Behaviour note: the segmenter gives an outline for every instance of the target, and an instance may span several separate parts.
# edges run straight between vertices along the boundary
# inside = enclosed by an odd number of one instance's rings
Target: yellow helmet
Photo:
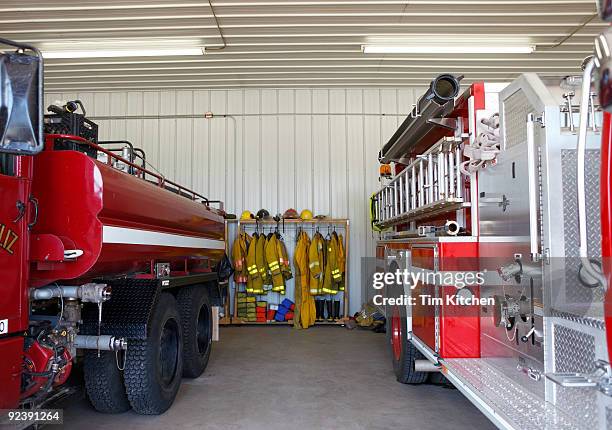
[[[309,220],[313,219],[313,214],[310,210],[306,209],[305,209],[301,211],[300,218],[303,220]]]
[[[251,212],[249,211],[243,211],[241,215],[241,220],[249,220],[254,218]]]

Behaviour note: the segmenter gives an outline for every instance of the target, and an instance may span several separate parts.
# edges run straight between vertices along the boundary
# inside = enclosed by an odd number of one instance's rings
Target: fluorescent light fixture
[[[535,45],[506,45],[502,44],[496,45],[484,42],[480,44],[470,44],[460,45],[446,44],[432,45],[425,43],[421,44],[397,45],[390,44],[386,45],[362,45],[362,51],[366,54],[461,54],[491,54],[498,53],[519,54],[523,53],[528,54],[535,52]]]
[[[103,48],[99,49],[73,50],[68,49],[56,50],[43,50],[42,52],[44,59],[58,59],[81,58],[100,58],[123,57],[140,57],[163,56],[195,56],[204,54],[204,47],[177,47],[175,48],[151,48],[139,49],[135,48],[125,49],[109,49]]]

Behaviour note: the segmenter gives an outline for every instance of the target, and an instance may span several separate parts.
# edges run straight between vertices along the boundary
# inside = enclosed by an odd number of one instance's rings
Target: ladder
[[[374,195],[374,212],[378,218],[373,223],[379,227],[384,228],[401,223],[413,221],[438,214],[453,211],[469,206],[469,202],[464,202],[464,187],[465,181],[459,168],[463,158],[460,138],[448,137],[441,140],[425,152],[411,160],[402,171],[398,174],[386,185]]]

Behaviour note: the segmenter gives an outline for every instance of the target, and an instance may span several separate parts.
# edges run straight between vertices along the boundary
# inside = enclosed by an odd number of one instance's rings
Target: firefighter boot
[[[333,303],[334,303],[332,299],[326,301],[327,315],[327,321],[331,322],[334,320],[333,315]]]
[[[323,301],[316,298],[315,303],[316,317],[316,321],[322,321],[323,319]]]
[[[337,321],[341,319],[340,312],[340,301],[337,300],[333,302],[334,314],[334,320]]]

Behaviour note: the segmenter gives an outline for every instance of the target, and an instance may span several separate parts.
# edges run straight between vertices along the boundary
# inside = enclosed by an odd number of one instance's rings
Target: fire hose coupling
[[[507,282],[514,278],[517,283],[521,283],[521,276],[523,273],[523,266],[521,260],[515,258],[514,262],[498,267],[497,271],[500,277],[506,282]]]
[[[30,298],[33,300],[48,300],[54,298],[75,299],[79,299],[83,302],[100,304],[109,300],[111,297],[112,288],[106,284],[89,283],[79,286],[48,286],[30,290]]]
[[[460,234],[461,228],[457,222],[452,220],[448,220],[444,226],[418,226],[418,235],[422,237],[441,235],[452,236],[456,236]]]
[[[75,337],[74,346],[78,349],[84,349],[108,351],[114,351],[127,350],[127,341],[125,338],[121,338],[109,335],[102,335],[98,336],[88,335],[78,335]]]

